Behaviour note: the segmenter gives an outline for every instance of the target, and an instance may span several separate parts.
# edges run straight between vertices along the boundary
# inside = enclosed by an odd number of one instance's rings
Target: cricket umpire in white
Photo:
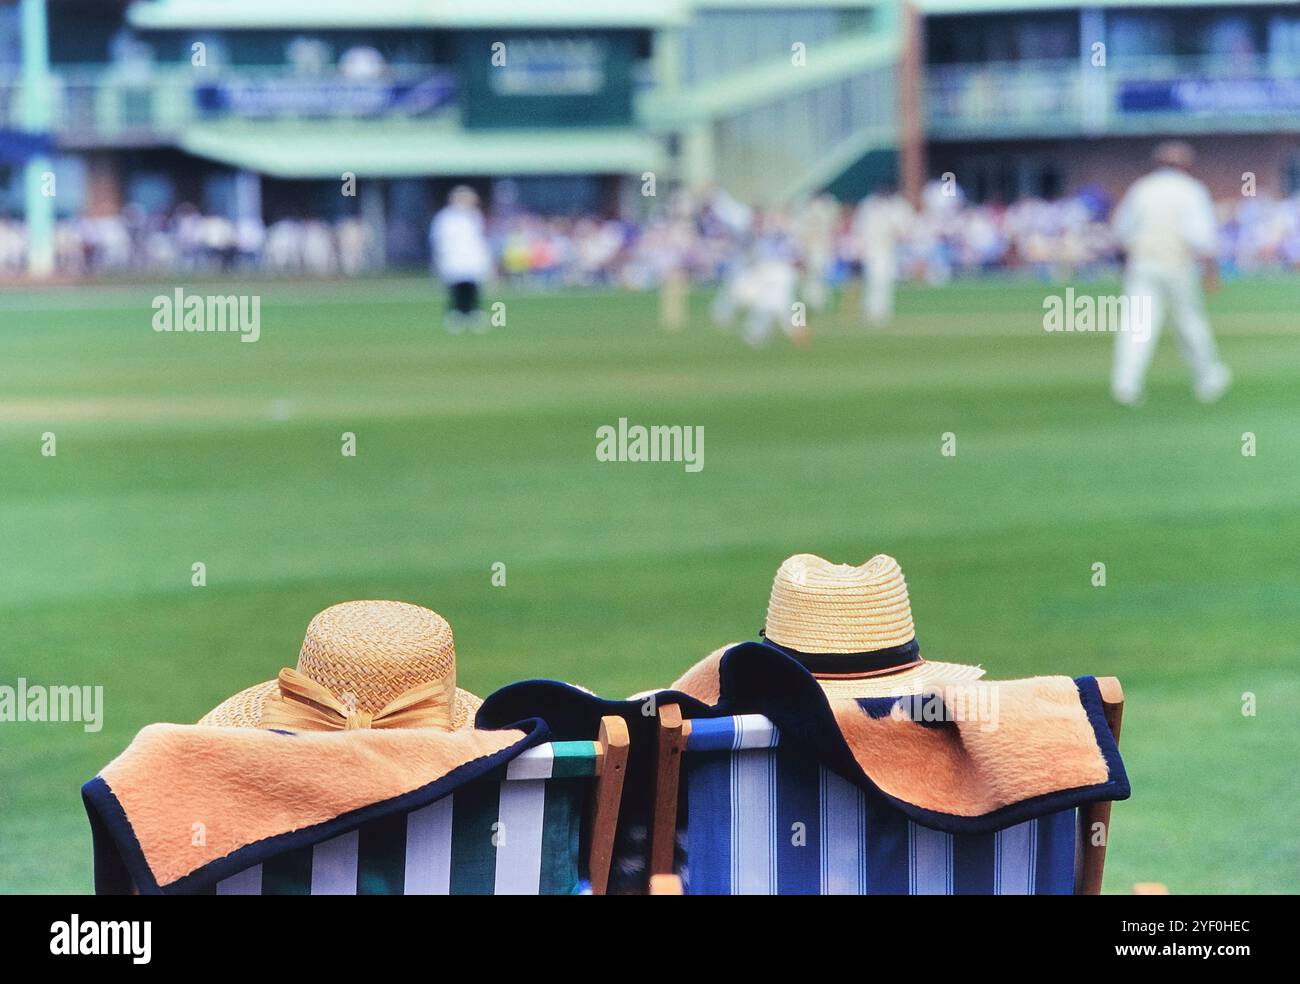
[[[1149,331],[1135,331],[1126,323],[1116,338],[1111,390],[1116,401],[1130,406],[1141,400],[1145,379],[1166,313],[1173,319],[1180,350],[1192,373],[1195,395],[1201,402],[1215,402],[1228,388],[1232,376],[1220,359],[1205,311],[1203,290],[1217,290],[1216,238],[1217,232],[1211,196],[1206,186],[1190,175],[1195,155],[1190,145],[1176,140],[1158,144],[1153,157],[1155,169],[1134,183],[1118,205],[1112,225],[1126,252],[1125,294],[1131,299],[1148,295],[1151,299]]]
[[[436,214],[430,226],[429,239],[433,259],[438,275],[448,289],[448,300],[444,323],[449,332],[458,333],[467,327],[476,332],[486,330],[487,322],[481,309],[481,285],[492,273],[493,261],[477,193],[470,187],[461,185],[452,189],[447,205]]]

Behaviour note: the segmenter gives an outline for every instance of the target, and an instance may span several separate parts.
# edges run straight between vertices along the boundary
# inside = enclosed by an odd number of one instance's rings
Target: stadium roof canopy
[[[899,40],[892,35],[854,36],[826,42],[820,49],[817,58],[792,76],[788,56],[784,54],[723,77],[682,90],[663,92],[651,90],[642,95],[638,104],[642,115],[655,126],[678,125],[740,112],[783,96],[818,88],[865,70],[894,64],[899,54]]]
[[[296,179],[336,179],[348,172],[364,177],[466,176],[500,174],[634,174],[661,169],[665,163],[660,143],[643,132],[621,128],[587,128],[543,131],[514,129],[467,131],[449,128],[432,132],[427,127],[398,123],[277,124],[269,135],[266,124],[236,122],[199,125],[183,131],[178,142],[189,153],[273,176]]]
[[[138,29],[216,29],[220,28],[299,29],[542,27],[606,27],[647,28],[680,24],[686,21],[686,4],[681,0],[360,0],[142,0],[138,0],[127,10],[130,23]]]

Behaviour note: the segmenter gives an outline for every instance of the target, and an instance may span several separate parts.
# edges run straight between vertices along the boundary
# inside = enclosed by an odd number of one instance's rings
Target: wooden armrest
[[[655,782],[655,798],[652,821],[649,867],[650,876],[673,874],[681,756],[685,741],[683,722],[680,707],[675,704],[658,707],[659,728],[657,738]]]
[[[1104,716],[1116,741],[1119,742],[1124,702],[1124,694],[1119,680],[1115,677],[1098,677],[1097,681],[1103,704]]]
[[[1076,894],[1100,895],[1107,844],[1110,832],[1111,801],[1103,801],[1089,804],[1079,810],[1080,861],[1076,882]],[[1097,682],[1102,701],[1104,718],[1117,744],[1120,738],[1124,701],[1123,689],[1116,677],[1098,677]],[[1095,831],[1100,824],[1101,844],[1094,843]]]
[[[599,773],[595,782],[589,872],[593,895],[604,895],[607,890],[630,743],[627,724],[621,717],[610,715],[602,718],[598,738],[599,756]]]

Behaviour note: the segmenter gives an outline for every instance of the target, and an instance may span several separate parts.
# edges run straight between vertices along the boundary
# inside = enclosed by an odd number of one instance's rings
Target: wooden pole
[[[900,140],[899,153],[899,182],[901,190],[913,208],[919,208],[927,170],[924,121],[924,26],[919,12],[912,0],[904,0],[901,7],[900,42],[901,46],[898,73],[898,115]]]

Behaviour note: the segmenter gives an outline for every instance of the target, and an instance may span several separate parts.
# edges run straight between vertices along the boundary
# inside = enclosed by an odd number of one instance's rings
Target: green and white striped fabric
[[[286,851],[216,883],[218,895],[499,895],[572,894],[583,890],[579,851],[579,829],[597,765],[597,743],[590,741],[553,742],[527,749],[500,770],[472,781],[446,797],[418,809],[375,820],[327,840]]]

